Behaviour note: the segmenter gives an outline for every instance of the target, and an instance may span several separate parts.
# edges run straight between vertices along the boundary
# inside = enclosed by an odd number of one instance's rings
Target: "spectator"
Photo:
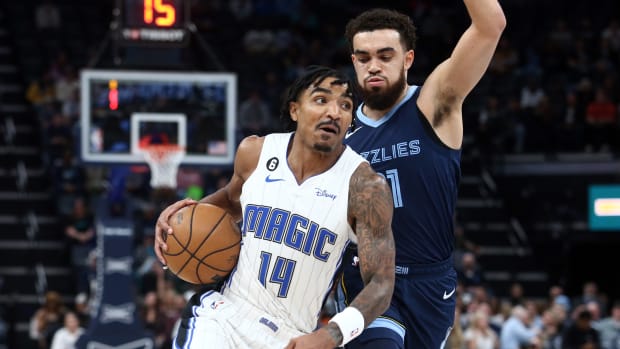
[[[600,337],[601,349],[620,349],[620,300],[616,300],[613,304],[611,311],[611,315],[601,320],[598,324],[596,328],[598,330]]]
[[[33,315],[30,320],[29,332],[30,338],[36,341],[38,349],[49,349],[54,334],[58,329],[62,327],[62,322],[66,309],[66,308],[59,293],[55,291],[48,291],[45,295],[45,299],[42,305]]]
[[[510,301],[513,306],[520,305],[524,305],[525,302],[524,291],[522,284],[518,282],[513,282],[510,287],[509,292],[509,297]]]
[[[141,318],[146,329],[150,331],[154,337],[156,348],[161,348],[163,343],[168,337],[164,330],[165,325],[162,310],[161,301],[158,296],[156,291],[149,291],[144,295],[141,313]]]
[[[62,103],[61,112],[64,115],[68,118],[74,126],[79,122],[80,110],[81,106],[80,105],[80,90],[73,90],[66,100]]]
[[[620,54],[620,21],[614,18],[609,24],[601,33],[601,38],[606,42],[607,42],[611,50],[613,50],[616,54]]]
[[[505,37],[502,37],[499,42],[495,53],[490,63],[489,67],[489,71],[491,74],[495,74],[499,76],[504,77],[508,74],[512,74],[514,71],[514,69],[519,62],[519,52],[513,47],[511,41]]]
[[[545,310],[542,315],[541,319],[542,323],[541,334],[541,343],[542,349],[561,349],[562,341],[562,331],[563,329],[562,324],[564,320],[559,313],[550,308]]]
[[[43,0],[40,4],[36,6],[35,11],[35,24],[37,29],[41,30],[54,29],[58,29],[61,25],[61,17],[60,10],[56,4],[51,0]]]
[[[55,85],[51,73],[48,72],[41,77],[32,81],[28,86],[26,92],[26,97],[27,101],[34,105],[38,109],[42,109],[42,105],[53,102],[56,96]]]
[[[163,325],[163,332],[166,336],[162,344],[162,348],[170,348],[173,344],[173,339],[170,335],[175,329],[176,324],[181,317],[181,314],[186,303],[186,299],[173,288],[167,287],[161,298],[162,305],[161,318]]]
[[[509,97],[504,110],[504,122],[506,123],[505,128],[503,131],[504,135],[504,147],[509,151],[515,153],[522,153],[524,150],[526,137],[527,133],[525,115],[521,108],[519,99],[516,97]]]
[[[542,328],[542,318],[540,314],[540,310],[541,304],[538,302],[532,299],[525,299],[523,303],[532,318],[531,322],[530,327],[532,327],[540,329]]]
[[[48,148],[46,153],[47,153],[49,157],[48,162],[50,165],[55,163],[57,160],[62,158],[66,150],[71,149],[73,144],[72,130],[68,118],[61,114],[60,110],[55,110],[51,117],[51,120],[44,131],[46,135],[45,146]]]
[[[477,244],[466,237],[464,227],[456,222],[454,230],[455,239],[455,246],[454,253],[455,267],[457,270],[462,269],[462,260],[463,254],[467,252],[471,252],[478,256],[479,251],[479,247]]]
[[[538,329],[530,327],[533,318],[526,308],[521,305],[513,307],[511,316],[503,325],[500,336],[501,349],[519,349],[525,346],[533,346],[537,347],[540,345],[540,341],[538,337],[539,332]]]
[[[574,37],[564,19],[557,19],[554,24],[553,29],[549,32],[548,39],[550,44],[558,50],[563,53],[568,52],[571,46],[574,42]]]
[[[152,271],[155,276],[155,288],[146,292],[142,309],[142,318],[146,328],[152,332],[155,338],[155,344],[156,348],[171,348],[173,338],[170,334],[175,330],[175,326],[180,318],[182,310],[186,303],[185,298],[176,291],[170,281],[166,279],[166,275],[161,267],[153,266]]]
[[[62,157],[59,162],[54,164],[53,174],[54,196],[56,203],[57,212],[63,217],[67,217],[71,215],[74,209],[74,202],[78,197],[82,197],[86,194],[85,189],[85,175],[84,170],[81,166],[77,164],[73,153],[70,149],[66,149]]]
[[[82,292],[77,294],[74,300],[74,309],[80,325],[81,327],[86,329],[89,326],[91,317],[90,312],[90,302],[89,298],[87,294]]]
[[[479,266],[475,255],[473,252],[465,252],[462,256],[461,266],[457,273],[458,280],[461,282],[465,289],[465,291],[470,291],[469,289],[474,286],[480,286],[483,282],[483,278],[482,271]]]
[[[586,136],[588,147],[594,150],[608,151],[610,147],[610,142],[617,133],[617,107],[609,98],[604,90],[600,88],[596,90],[595,99],[587,105],[586,114]]]
[[[583,308],[578,312],[573,324],[569,326],[563,336],[562,343],[562,349],[600,349],[599,333],[591,326],[592,315],[587,309]]]
[[[489,321],[491,327],[494,328],[497,334],[501,334],[501,330],[505,322],[510,318],[512,310],[512,305],[506,300],[501,300],[496,303],[492,313],[490,314]]]
[[[273,31],[266,28],[254,28],[247,31],[244,36],[242,41],[246,52],[249,56],[260,55],[268,55],[270,50],[274,45],[274,39],[275,37]]]
[[[601,319],[602,314],[602,310],[600,307],[600,303],[594,300],[592,300],[585,303],[585,309],[589,311],[591,315],[591,324],[593,328],[597,329],[599,327],[597,327]]]
[[[74,201],[72,216],[68,217],[65,223],[65,234],[69,241],[71,256],[71,262],[76,280],[76,288],[78,292],[83,292],[88,293],[89,289],[89,275],[88,256],[94,249],[96,245],[94,222],[92,215],[88,209],[84,198],[79,198]]]
[[[230,0],[228,5],[230,11],[240,23],[250,19],[253,12],[253,1],[249,0]]]
[[[465,345],[465,349],[499,349],[499,339],[497,335],[489,325],[489,316],[486,311],[480,309],[473,313],[470,319],[470,325],[464,333]]]
[[[565,298],[567,298],[564,292],[564,288],[560,285],[557,285],[557,284],[550,287],[548,293],[548,303],[551,305],[557,302],[561,299],[560,303],[568,299]],[[569,306],[567,309],[567,310],[571,307]],[[568,304],[570,305],[570,302]],[[562,298],[557,298],[560,297]]]
[[[547,95],[541,97],[537,104],[533,109],[529,111],[529,126],[527,142],[530,151],[543,152],[552,152],[556,150],[556,145],[557,113],[552,107],[552,103]]]
[[[481,154],[485,155],[497,153],[501,153],[502,151],[504,126],[505,119],[502,114],[500,107],[500,102],[498,97],[494,96],[488,96],[485,106],[480,109],[478,117],[478,126],[476,134],[477,142],[481,149]]]
[[[50,349],[75,349],[75,343],[84,332],[84,328],[80,326],[79,318],[75,312],[70,311],[64,314],[64,326],[56,331],[54,335],[52,340]]]
[[[559,120],[558,140],[560,149],[567,151],[583,151],[583,120],[585,112],[585,107],[575,92],[571,91],[571,92],[566,93],[564,102],[561,107],[560,111]]]
[[[251,91],[248,97],[242,101],[239,107],[239,126],[244,137],[252,135],[263,135],[274,129],[274,119],[267,103],[263,99],[259,91],[256,89]]]
[[[153,246],[154,237],[152,233],[148,233],[143,235],[140,245],[135,249],[134,258],[136,265],[135,272],[135,276],[138,289],[141,295],[146,295],[157,290],[157,270],[158,266]]]
[[[540,82],[535,78],[529,78],[527,84],[521,90],[521,96],[520,105],[522,109],[531,110],[538,106],[541,101],[546,95],[544,90],[540,86]]]
[[[552,303],[551,304],[552,306],[556,305],[561,306],[564,310],[564,311],[568,313],[571,309],[571,303],[569,298],[563,294],[559,294],[554,298]]]
[[[599,309],[602,310],[607,308],[607,301],[605,296],[599,293],[598,284],[593,281],[589,281],[584,283],[582,289],[582,293],[571,303],[575,306],[588,304],[591,301],[596,301],[599,305]]]
[[[79,91],[79,84],[80,84],[76,70],[73,66],[69,65],[61,67],[64,71],[62,75],[58,78],[55,84],[55,91],[56,95],[55,99],[63,104],[71,99],[70,98],[75,94],[74,93]]]

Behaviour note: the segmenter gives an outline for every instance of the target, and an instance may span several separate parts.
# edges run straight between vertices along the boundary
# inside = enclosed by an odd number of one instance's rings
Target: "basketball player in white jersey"
[[[363,329],[388,307],[394,284],[394,243],[390,225],[393,207],[392,195],[385,179],[374,172],[366,161],[342,143],[344,135],[352,120],[354,105],[351,87],[346,76],[333,69],[315,66],[310,68],[288,88],[281,114],[295,126],[294,132],[247,137],[242,141],[236,153],[233,176],[225,187],[201,200],[222,207],[242,222],[242,246],[237,266],[220,290],[211,290],[196,294],[187,305],[173,348],[236,348],[332,348],[346,344],[361,333]],[[331,289],[342,262],[343,253],[349,243],[357,243],[360,269],[366,286],[346,309],[334,316],[326,326],[318,328],[318,320],[322,306]],[[156,226],[155,251],[161,263],[167,263],[161,252],[167,249],[162,234],[174,234],[167,222],[177,210],[196,201],[186,199],[172,204],[161,213]]]

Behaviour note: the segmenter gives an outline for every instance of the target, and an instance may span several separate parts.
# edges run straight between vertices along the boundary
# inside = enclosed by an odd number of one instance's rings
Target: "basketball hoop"
[[[186,153],[184,147],[174,144],[149,144],[139,147],[142,153],[151,170],[151,179],[150,184],[152,188],[159,188],[166,187],[176,189],[177,183],[177,174],[180,164]]]

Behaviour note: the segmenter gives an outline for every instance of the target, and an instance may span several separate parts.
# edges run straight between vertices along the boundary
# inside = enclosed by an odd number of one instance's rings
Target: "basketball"
[[[225,278],[235,266],[239,255],[241,238],[239,227],[230,215],[225,210],[210,204],[201,203],[187,206],[177,212],[170,218],[169,223],[173,230],[173,234],[164,234],[168,250],[163,253],[166,259],[169,270],[184,281],[194,284],[210,284],[217,283]]]

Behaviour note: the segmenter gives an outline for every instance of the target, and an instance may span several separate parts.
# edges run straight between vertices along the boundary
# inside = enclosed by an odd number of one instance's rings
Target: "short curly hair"
[[[394,10],[379,8],[375,8],[364,12],[349,21],[346,26],[345,35],[349,45],[350,51],[353,52],[353,38],[357,33],[385,29],[392,29],[396,31],[400,34],[401,42],[406,50],[414,50],[417,38],[415,25],[410,17],[404,14]]]
[[[286,89],[282,95],[282,102],[280,108],[280,118],[283,123],[283,127],[284,131],[295,131],[297,123],[291,119],[290,110],[290,103],[298,101],[303,91],[311,86],[319,86],[326,78],[335,78],[331,85],[346,85],[346,94],[352,98],[354,104],[352,110],[355,110],[357,106],[357,91],[347,75],[341,71],[329,67],[318,65],[312,65],[307,67],[303,73]]]

